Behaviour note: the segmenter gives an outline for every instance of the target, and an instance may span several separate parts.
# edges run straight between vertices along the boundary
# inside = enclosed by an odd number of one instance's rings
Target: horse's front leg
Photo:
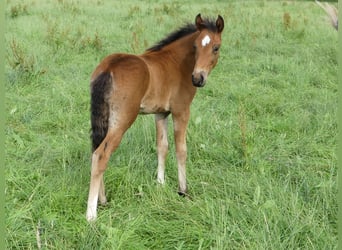
[[[179,113],[173,114],[174,135],[176,150],[176,155],[178,167],[179,193],[180,195],[184,195],[187,193],[186,174],[186,161],[187,155],[186,136],[186,132],[187,126],[189,119],[190,113],[191,112],[187,109]]]
[[[156,130],[157,147],[158,161],[157,176],[157,180],[160,184],[164,184],[165,182],[165,162],[168,151],[168,141],[167,132],[168,114],[156,114],[155,116]]]

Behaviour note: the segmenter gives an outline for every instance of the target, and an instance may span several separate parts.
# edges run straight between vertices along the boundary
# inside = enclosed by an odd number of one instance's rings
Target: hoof
[[[190,200],[192,200],[192,197],[186,192],[178,191],[179,196],[186,198]]]
[[[158,183],[162,185],[166,184],[165,183],[165,180],[163,178],[159,178],[158,176],[157,181]]]
[[[87,214],[86,218],[89,223],[94,222],[96,219],[96,214],[95,216],[93,215],[89,215]]]
[[[178,191],[179,196],[185,197],[186,195],[187,194],[181,191]]]
[[[87,209],[86,218],[88,222],[92,222],[96,220],[97,214],[97,213],[96,209],[88,209],[90,208]]]
[[[106,206],[108,204],[107,199],[103,200],[99,200],[100,205],[102,206]]]

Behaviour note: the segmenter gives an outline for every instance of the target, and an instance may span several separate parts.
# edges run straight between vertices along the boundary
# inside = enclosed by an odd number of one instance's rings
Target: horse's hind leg
[[[156,128],[157,136],[156,134],[157,144],[158,163],[157,174],[157,181],[162,184],[164,184],[165,180],[165,162],[168,151],[167,125],[168,120],[167,118],[168,114],[156,114],[155,117]]]
[[[88,221],[95,220],[97,215],[97,207],[98,199],[101,203],[106,202],[103,179],[103,175],[107,167],[108,161],[111,155],[118,147],[125,132],[135,120],[139,111],[139,98],[126,98],[131,102],[124,102],[118,97],[123,95],[119,92],[113,99],[120,100],[111,104],[111,110],[108,123],[109,123],[108,131],[105,137],[92,156],[92,164],[90,186],[88,200],[86,217]]]
[[[105,193],[105,189],[103,175],[102,176],[100,184],[99,195],[99,200],[100,204],[105,205],[107,203],[107,199]]]
[[[105,202],[104,188],[103,179],[103,175],[107,167],[107,164],[111,154],[119,145],[121,141],[123,135],[126,130],[121,130],[113,128],[110,128],[105,138],[100,145],[94,152],[92,156],[92,164],[90,185],[88,201],[87,210],[87,219],[88,221],[96,219],[97,214],[97,204],[99,198],[101,202]]]

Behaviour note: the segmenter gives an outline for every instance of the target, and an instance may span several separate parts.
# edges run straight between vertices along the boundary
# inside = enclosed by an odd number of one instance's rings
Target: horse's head
[[[209,74],[214,67],[217,63],[219,55],[219,51],[221,43],[221,34],[224,28],[224,20],[219,14],[215,24],[216,25],[207,25],[207,23],[203,21],[200,14],[196,15],[195,23],[197,28],[200,33],[194,43],[194,46],[196,50],[195,60],[196,60],[195,66],[192,75],[192,82],[194,86],[199,87],[203,87]]]

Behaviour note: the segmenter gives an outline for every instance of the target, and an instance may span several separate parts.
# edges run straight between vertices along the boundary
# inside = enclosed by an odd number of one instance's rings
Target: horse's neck
[[[182,66],[184,71],[184,67],[188,68],[189,72],[193,73],[192,72],[195,64],[195,55],[194,42],[198,35],[198,33],[196,32],[180,39],[176,41],[167,48],[165,48],[169,51],[169,55],[173,58],[171,59],[177,63],[177,64]]]
[[[187,73],[191,74],[193,70],[195,63],[195,51],[193,46],[194,42],[198,35],[196,31],[195,33],[191,34],[180,39],[163,48],[159,51],[154,51],[152,52],[148,51],[142,54],[142,58],[144,58],[148,64],[153,65],[160,64],[164,65],[166,61],[169,67],[181,68],[183,72],[188,71]]]

